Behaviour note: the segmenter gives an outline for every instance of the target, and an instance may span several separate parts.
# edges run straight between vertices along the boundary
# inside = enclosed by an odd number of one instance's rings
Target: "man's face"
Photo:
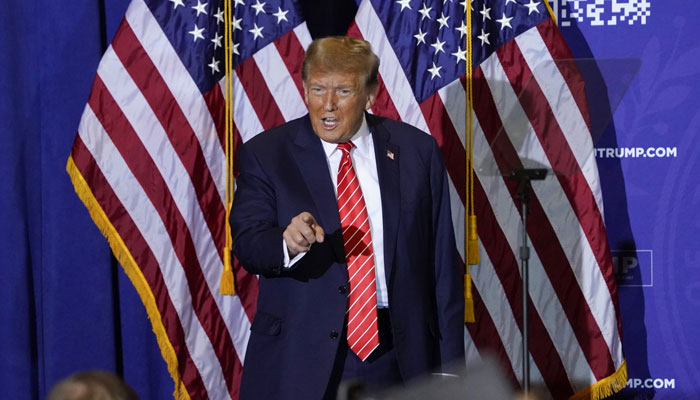
[[[364,111],[369,109],[373,105],[376,94],[376,87],[367,88],[363,81],[363,77],[357,74],[340,72],[324,72],[311,68],[304,84],[305,101],[309,110],[312,126],[316,134],[324,141],[334,143],[340,143],[348,141],[358,130],[362,124],[364,116]]]

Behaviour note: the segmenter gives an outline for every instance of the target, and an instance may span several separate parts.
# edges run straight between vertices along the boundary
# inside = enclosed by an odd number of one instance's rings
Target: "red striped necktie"
[[[338,199],[338,206],[342,229],[350,289],[347,314],[347,337],[349,348],[363,361],[379,346],[376,289],[374,261],[369,219],[362,193],[351,160],[350,151],[353,146],[352,142],[338,144],[338,149],[342,151],[342,158],[339,166],[337,183]]]

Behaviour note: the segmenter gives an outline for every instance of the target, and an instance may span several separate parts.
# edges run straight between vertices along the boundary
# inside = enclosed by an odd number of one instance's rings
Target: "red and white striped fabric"
[[[175,381],[175,397],[198,399],[236,399],[257,295],[257,279],[235,264],[237,296],[222,296],[219,291],[225,236],[225,196],[226,164],[223,142],[225,105],[223,79],[204,94],[182,58],[180,43],[169,39],[169,35],[182,34],[187,45],[197,44],[196,34],[174,14],[182,11],[182,18],[196,18],[201,12],[178,6],[179,1],[133,0],[118,31],[100,63],[89,100],[84,111],[67,167],[75,188],[96,223],[108,239],[113,250],[144,302],[170,373]],[[251,137],[264,129],[304,114],[306,110],[301,96],[299,75],[305,47],[312,41],[303,23],[237,67],[235,79],[237,142]],[[216,59],[204,70],[218,73]],[[214,5],[209,16],[215,25]],[[251,90],[260,94],[248,97]]]
[[[530,348],[532,381],[545,387],[553,398],[598,398],[622,388],[626,381],[616,289],[603,220],[603,206],[581,77],[571,63],[555,63],[572,57],[553,20],[548,19],[504,44],[474,70],[474,146],[476,177],[474,184],[481,264],[471,268],[477,323],[465,325],[465,344],[468,361],[478,360],[485,353],[496,354],[513,383],[522,376],[521,341],[521,281],[519,269],[520,223],[519,203],[515,197],[517,183],[501,176],[509,168],[535,165],[562,173],[533,184],[528,230],[528,239],[533,250],[530,260]],[[464,224],[466,191],[465,120],[466,99],[464,77],[443,87],[422,102],[417,101],[408,79],[403,75],[401,61],[386,31],[388,25],[369,0],[363,0],[349,34],[370,41],[381,60],[380,73],[384,84],[373,112],[408,122],[434,135],[440,145],[451,180],[452,212],[457,243],[464,243]],[[397,6],[390,19],[410,9]],[[483,2],[474,2],[473,8],[481,10]],[[439,9],[426,14],[441,15]],[[513,0],[514,6],[526,7]]]

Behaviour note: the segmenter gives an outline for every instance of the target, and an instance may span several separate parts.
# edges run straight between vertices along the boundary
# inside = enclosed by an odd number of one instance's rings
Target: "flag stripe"
[[[186,364],[192,364],[193,360],[187,348],[184,344],[184,333],[175,308],[167,292],[167,288],[153,254],[134,223],[97,166],[91,154],[87,149],[78,135],[73,144],[72,155],[74,162],[89,186],[93,189],[93,195],[102,209],[110,220],[119,222],[112,225],[123,239],[127,248],[137,250],[132,252],[132,256],[139,265],[149,265],[142,270],[142,274],[153,289],[154,296],[158,303],[158,308],[161,320],[169,320],[177,322],[172,324],[164,324],[164,328],[178,361],[178,368],[184,382],[190,393],[206,393],[203,382],[197,368],[186,368]]]
[[[281,56],[273,42],[260,50],[252,57],[257,67],[254,71],[259,72],[266,88],[270,90],[269,94],[273,98],[278,109],[283,117],[283,121],[287,121],[293,119],[303,116],[306,112],[306,108],[302,96],[299,92],[298,86],[285,66],[285,61]],[[285,35],[293,35],[292,31]]]
[[[533,124],[534,131],[545,148],[548,160],[556,159],[559,165],[563,164],[571,167],[557,177],[561,183],[561,188],[571,204],[578,205],[572,210],[577,214],[569,218],[548,218],[553,224],[546,229],[552,228],[552,236],[564,237],[563,233],[571,229],[565,226],[558,227],[562,220],[576,220],[582,225],[583,231],[580,237],[588,238],[590,232],[599,232],[604,229],[590,190],[577,165],[559,125],[553,119],[551,108],[547,107],[548,102],[536,81],[530,79],[530,71],[517,46],[511,50],[511,57],[520,58],[519,71],[513,72],[514,68],[506,66],[504,69],[514,88],[528,80],[528,95],[532,101],[522,103],[528,118]],[[590,330],[592,326],[602,326],[597,322],[605,317],[590,313],[595,312],[610,315],[606,310],[607,306],[613,304],[609,293],[594,290],[598,285],[590,280],[590,267],[584,272],[578,268],[568,269],[582,291],[582,300],[590,314],[589,323],[580,325],[579,340],[585,342],[586,330]],[[606,340],[608,357],[598,357],[599,364],[592,365],[597,378],[601,379],[616,371],[611,356],[612,350]],[[606,246],[602,247],[592,247],[594,258],[590,259],[589,264],[598,265],[604,262]],[[617,332],[599,332],[593,336],[602,335],[604,340],[617,335]],[[592,352],[605,352],[598,341],[593,341]],[[587,243],[579,243],[586,254],[590,251],[586,244],[591,243],[590,237]],[[552,207],[541,207],[540,209],[534,208],[534,212],[544,214],[544,210]],[[576,260],[570,260],[570,265],[580,265]],[[603,281],[599,285],[608,288],[607,284]],[[593,278],[602,279],[600,275],[596,273]],[[517,81],[516,74],[521,74],[521,80]],[[592,302],[591,310],[585,300]],[[546,246],[546,242],[542,241],[542,247]],[[560,247],[562,254],[567,255]],[[582,212],[576,209],[582,207]],[[546,125],[543,121],[550,121]],[[573,318],[574,312],[569,316]],[[601,239],[596,238],[596,243]],[[560,104],[558,108],[564,108]]]
[[[206,284],[197,255],[197,251],[189,229],[161,175],[157,173],[158,169],[127,119],[120,111],[120,106],[116,104],[99,77],[95,79],[93,90],[88,103],[94,110],[103,105],[102,113],[97,115],[103,126],[109,126],[107,133],[120,153],[129,155],[124,160],[145,192],[146,196],[155,207],[155,211],[165,225],[166,234],[170,237],[174,252],[182,266],[187,279],[195,311],[211,343],[216,343],[216,332],[226,331],[225,324]],[[219,363],[225,368],[233,368],[227,363],[233,360],[227,356],[235,352],[230,336],[226,335],[214,349]],[[228,385],[232,389],[230,377],[226,377]],[[151,218],[151,223],[155,223],[155,214]]]
[[[196,161],[205,158],[195,134],[169,89],[148,57],[140,46],[138,40],[134,35],[127,22],[124,20],[112,43],[112,47],[157,118],[186,171],[195,190],[195,197],[199,202],[207,226],[208,226],[221,259],[223,259],[222,251],[224,243],[223,226],[218,222],[223,218],[225,211],[222,202],[216,200],[216,186],[208,168],[203,164]],[[136,120],[137,124],[141,122],[140,118]],[[142,131],[137,126],[136,131]]]
[[[478,225],[479,236],[485,252],[492,264],[483,263],[476,269],[487,268],[493,268],[502,286],[506,300],[510,307],[516,324],[522,332],[522,281],[519,275],[512,272],[520,269],[519,263],[512,252],[504,235],[488,204],[488,200],[479,180],[475,180],[475,200],[478,208],[482,223]],[[528,306],[530,337],[538,340],[531,340],[529,345],[532,358],[542,374],[544,381],[555,398],[568,398],[573,392],[569,383],[563,363],[556,350],[542,319],[531,302]],[[508,342],[512,343],[517,340],[517,336],[511,336]],[[489,303],[496,305],[501,301]]]
[[[278,52],[282,60],[294,82],[300,95],[303,96],[303,86],[301,78],[303,59],[304,59],[305,49],[302,45],[295,32],[296,31],[290,31],[273,43]],[[302,101],[302,116],[306,109]],[[271,62],[270,66],[275,66]]]
[[[571,376],[569,380],[573,383],[578,379],[588,382],[593,375],[579,346],[572,346],[571,338],[575,336],[559,301],[552,301],[557,297],[551,283],[547,278],[537,252],[532,252],[529,263],[530,281],[537,282],[537,290],[531,291],[530,295],[535,306],[544,323],[564,366]],[[512,222],[518,220],[520,216],[515,204],[510,199],[510,195],[504,181],[501,177],[480,173],[477,169],[477,177],[484,194],[477,202],[477,214],[481,220],[478,226],[479,230],[485,229],[484,224],[493,229],[500,227],[499,234],[502,232],[507,243],[503,243],[506,250],[499,249],[492,253],[499,254],[504,251],[509,251],[508,257],[515,259],[521,244],[520,224]],[[480,134],[481,128],[477,127],[475,141],[475,153],[492,156],[484,135]],[[483,260],[481,265],[474,269],[475,283],[484,275],[483,269],[490,271],[491,267],[484,267]],[[488,232],[479,234],[483,241],[490,242],[492,233]],[[515,278],[519,279],[515,272],[511,272]],[[491,115],[497,115],[494,109]]]
[[[93,155],[98,167],[143,236],[146,240],[146,245],[152,250],[159,266],[165,265],[178,266],[177,270],[162,270],[171,300],[175,306],[183,328],[186,332],[185,341],[195,364],[200,371],[207,370],[208,375],[201,375],[209,396],[216,398],[228,398],[228,390],[217,382],[226,382],[219,363],[204,369],[208,363],[219,358],[198,318],[190,312],[193,302],[189,287],[180,283],[181,276],[175,273],[183,269],[180,259],[176,255],[169,235],[164,224],[149,198],[121,155],[126,154],[133,156],[133,152],[121,153],[112,141],[115,137],[127,133],[131,130],[108,93],[101,86],[101,80],[97,76],[91,99],[98,99],[93,103],[89,103],[83,116],[79,133],[86,147]],[[102,121],[91,110],[96,105],[103,105],[103,113],[111,106],[108,117],[103,116]],[[119,128],[119,135],[110,133],[102,128],[106,119],[110,121],[109,127],[113,130]],[[232,351],[228,356],[236,356]],[[89,131],[91,135],[82,135]]]
[[[258,118],[264,129],[270,129],[285,122],[285,120],[267,84],[254,59],[250,58],[241,63],[234,69],[241,85],[245,91],[250,102]]]
[[[203,152],[204,161],[210,172],[222,202],[225,202],[225,187],[226,167],[224,150],[218,139],[214,140],[215,125],[200,91],[193,80],[162,30],[160,25],[153,16],[143,0],[132,0],[126,14],[125,18],[158,72],[172,94],[196,136]]]
[[[152,90],[158,92],[156,79],[152,79],[151,89],[140,91],[123,69],[121,64],[110,47],[103,57],[103,62],[98,70],[98,74],[110,67],[111,74],[102,73],[106,78],[105,83],[110,83],[110,91],[118,96],[118,106],[130,121],[135,121],[134,134],[138,134],[141,143],[147,146],[150,158],[132,160],[136,164],[151,164],[144,169],[146,174],[159,170],[156,166],[168,166],[167,170],[161,171],[160,176],[167,180],[167,189],[173,194],[169,197],[176,202],[178,209],[192,234],[192,238],[200,264],[204,266],[203,271],[209,288],[218,287],[221,261],[210,231],[206,227],[223,219],[223,209],[219,210],[219,219],[206,223],[199,207],[189,207],[189,200],[197,197],[190,179],[178,179],[178,177],[202,175],[202,172],[187,172],[170,145],[171,141],[167,138],[162,126],[153,114],[149,113],[151,109],[142,95]],[[213,291],[217,307],[230,317],[224,319],[228,330],[234,337],[241,336],[234,333],[242,327],[235,322],[241,312],[235,299],[233,303],[224,301],[217,291]],[[221,205],[215,191],[210,191],[208,203]],[[244,341],[239,341],[235,344],[239,354],[244,351]],[[128,32],[128,25],[125,25],[120,32]],[[200,161],[197,165],[203,169],[207,168]],[[224,236],[221,226],[220,231],[219,237]],[[160,95],[161,99],[166,99],[166,95]],[[223,241],[219,241],[219,245],[223,247]],[[248,322],[242,326],[249,326]],[[169,114],[177,114],[173,111]],[[194,147],[191,152],[195,152]]]
[[[537,252],[547,272],[548,277],[556,291],[577,337],[586,355],[591,354],[589,350],[603,351],[607,354],[607,347],[601,348],[601,343],[593,341],[596,345],[588,345],[592,340],[587,338],[591,329],[597,326],[571,268],[552,226],[541,205],[537,196],[531,198],[530,207],[530,219],[538,222],[535,232],[529,227],[530,242]],[[496,138],[501,129],[485,124],[488,116],[498,117],[500,111],[493,102],[487,101],[493,97],[505,98],[509,96],[496,96],[492,92],[491,96],[485,95],[480,98],[481,102],[475,102],[475,108],[476,114],[489,142],[497,141],[497,150],[494,155],[501,171],[522,167],[520,160],[506,133]],[[490,63],[486,62],[474,72],[474,93],[488,93],[489,89],[482,87],[486,82],[482,72]],[[514,202],[517,183],[510,181],[505,181]],[[497,76],[486,78],[492,84],[504,86]],[[496,71],[498,67],[494,56],[494,64],[490,71]],[[510,165],[505,167],[504,159],[509,160]],[[546,107],[546,104],[537,103],[537,107]],[[503,70],[508,73],[509,66],[503,66]],[[524,68],[520,64],[512,68]],[[592,336],[601,337],[599,333]],[[532,188],[536,188],[538,184],[534,184]],[[513,118],[511,113],[507,118]],[[594,372],[597,366],[592,366]],[[498,90],[491,87],[491,91]]]

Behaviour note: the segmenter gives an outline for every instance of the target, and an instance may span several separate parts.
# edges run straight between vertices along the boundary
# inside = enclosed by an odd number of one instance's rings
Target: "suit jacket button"
[[[338,289],[338,293],[343,294],[347,293],[347,287],[345,286],[339,286]]]
[[[337,331],[333,330],[329,332],[331,333],[330,334],[329,336],[333,339],[337,339],[339,337],[339,333]]]

